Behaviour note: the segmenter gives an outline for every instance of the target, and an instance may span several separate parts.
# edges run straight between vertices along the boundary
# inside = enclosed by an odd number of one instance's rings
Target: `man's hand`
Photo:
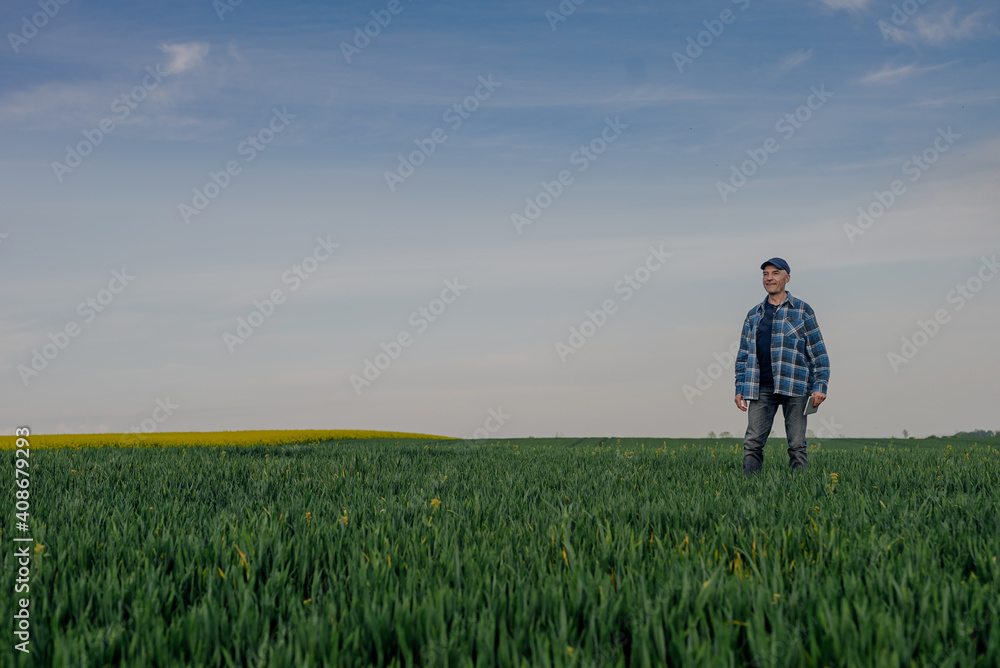
[[[735,402],[737,406],[741,411],[746,412],[747,410],[747,403],[744,399],[741,394],[737,394],[735,398]]]
[[[822,392],[812,392],[813,407],[817,407],[826,399],[826,394]]]

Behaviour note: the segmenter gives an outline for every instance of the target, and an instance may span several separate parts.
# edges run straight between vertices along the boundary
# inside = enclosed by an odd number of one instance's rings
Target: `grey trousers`
[[[763,449],[769,436],[778,406],[782,407],[788,446],[789,463],[792,469],[806,469],[807,465],[806,422],[807,418],[803,415],[807,402],[811,400],[811,395],[792,397],[773,393],[773,388],[761,387],[759,393],[759,400],[748,401],[748,427],[744,438],[743,455],[743,470],[745,474],[756,473],[762,469],[763,459]]]

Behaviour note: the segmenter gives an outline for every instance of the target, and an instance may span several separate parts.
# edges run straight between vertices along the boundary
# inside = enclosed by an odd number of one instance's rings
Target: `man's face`
[[[772,295],[779,294],[784,290],[785,286],[790,279],[790,275],[782,269],[779,269],[772,265],[766,265],[763,270],[763,284],[767,292]]]

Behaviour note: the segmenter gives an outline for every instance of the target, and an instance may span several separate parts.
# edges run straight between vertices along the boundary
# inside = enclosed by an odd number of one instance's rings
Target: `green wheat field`
[[[865,666],[1000,666],[1000,439],[823,440],[810,446],[808,471],[791,473],[781,438],[769,441],[762,475],[744,478],[738,439],[558,438],[479,441],[385,438],[260,446],[90,447],[35,450],[31,453],[31,655],[15,651],[11,632],[0,650],[0,664],[12,666]],[[4,452],[3,591],[0,614],[11,629],[15,608],[14,456]]]

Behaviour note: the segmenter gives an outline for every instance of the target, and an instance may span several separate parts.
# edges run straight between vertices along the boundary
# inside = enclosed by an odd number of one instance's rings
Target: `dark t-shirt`
[[[773,379],[771,363],[771,341],[772,325],[776,308],[768,299],[765,303],[765,312],[758,325],[756,336],[756,352],[760,373],[760,387],[773,388]]]

